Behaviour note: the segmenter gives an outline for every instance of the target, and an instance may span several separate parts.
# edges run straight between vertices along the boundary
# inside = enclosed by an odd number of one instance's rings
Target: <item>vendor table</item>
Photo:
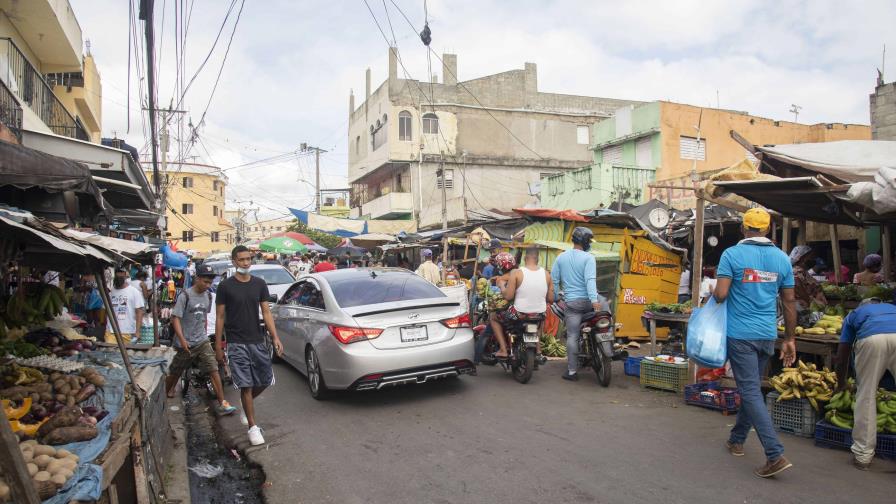
[[[796,335],[795,340],[797,353],[813,355],[822,358],[824,366],[833,369],[833,359],[837,352],[837,348],[839,344],[839,335]],[[776,349],[780,349],[784,334],[779,332],[775,345]]]
[[[642,314],[642,321],[648,329],[651,343],[651,356],[656,356],[656,335],[657,321],[662,326],[681,325],[683,329],[683,333],[687,334],[687,325],[690,318],[690,314],[665,313],[658,313],[646,311]]]

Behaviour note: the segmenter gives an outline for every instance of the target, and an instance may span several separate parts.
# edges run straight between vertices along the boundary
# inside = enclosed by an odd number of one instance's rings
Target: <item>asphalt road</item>
[[[640,389],[636,378],[624,376],[621,363],[615,363],[612,386],[602,389],[588,373],[577,383],[562,381],[563,363],[550,361],[527,385],[520,385],[500,368],[480,367],[479,376],[373,392],[342,394],[321,403],[309,397],[304,377],[285,364],[276,365],[277,384],[260,397],[256,408],[268,445],[245,450],[250,461],[260,464],[266,473],[265,495],[269,503],[546,503],[758,503],[811,502],[815,504],[848,502],[893,503],[896,486],[896,462],[876,461],[869,473],[852,468],[849,452],[815,447],[811,440],[781,435],[794,468],[771,480],[758,479],[751,470],[765,461],[755,434],[746,444],[746,457],[734,458],[723,447],[734,417],[684,404],[677,394]],[[245,429],[234,416],[222,420],[223,430],[240,449],[248,446]],[[238,404],[236,391],[229,392],[231,402]]]

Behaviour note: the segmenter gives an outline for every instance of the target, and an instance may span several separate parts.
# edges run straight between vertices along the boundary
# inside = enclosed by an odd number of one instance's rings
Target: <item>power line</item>
[[[201,126],[204,122],[205,117],[213,98],[219,83],[231,46],[237,27],[238,26],[245,3],[245,0],[242,0],[229,40],[224,55],[223,59],[208,101],[199,121],[198,125]]]

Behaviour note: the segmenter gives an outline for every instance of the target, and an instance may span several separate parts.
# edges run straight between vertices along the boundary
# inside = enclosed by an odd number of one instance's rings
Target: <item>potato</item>
[[[45,469],[49,472],[54,475],[61,469],[65,467],[60,459],[53,458],[47,465]]]
[[[55,399],[57,402],[64,403],[66,402],[67,396],[63,394],[58,394],[58,392],[55,396]]]
[[[41,397],[39,393],[37,392],[33,392],[30,394],[30,398],[31,398],[33,403],[38,403],[41,401]]]
[[[43,481],[48,481],[52,478],[51,477],[50,473],[46,471],[40,471],[33,476],[34,481],[40,482]]]
[[[70,384],[65,384],[60,387],[56,388],[57,393],[66,395],[70,395],[72,391],[72,388]]]
[[[46,455],[53,457],[56,453],[56,449],[51,446],[36,444],[33,449],[35,456]]]
[[[34,458],[34,462],[42,469],[46,468],[49,463],[52,459],[50,456],[46,455],[39,455]]]
[[[65,484],[67,480],[67,479],[64,475],[60,474],[56,474],[51,477],[51,481],[55,484],[59,486],[61,486]]]
[[[60,449],[56,450],[55,456],[60,459],[69,458],[72,454],[72,453],[65,449]]]
[[[24,462],[28,462],[32,461],[34,457],[33,452],[30,448],[28,449],[22,450],[22,455]]]
[[[53,388],[57,390],[57,391],[65,385],[66,385],[66,381],[62,379],[58,379],[53,381]]]
[[[28,462],[26,466],[30,477],[32,477],[37,474],[39,470],[37,466],[37,465],[32,462]]]
[[[20,443],[20,447],[25,446],[34,446],[38,444],[38,441],[36,440],[30,440]]]
[[[41,395],[41,400],[42,402],[46,402],[53,401],[54,399],[54,395],[50,392],[41,392],[40,397]]]
[[[59,463],[60,470],[68,470],[73,472],[77,466],[77,462],[70,458],[66,458],[64,459],[58,459]]]
[[[66,480],[72,477],[74,473],[72,469],[66,468],[62,468],[55,474],[60,474],[65,476]]]

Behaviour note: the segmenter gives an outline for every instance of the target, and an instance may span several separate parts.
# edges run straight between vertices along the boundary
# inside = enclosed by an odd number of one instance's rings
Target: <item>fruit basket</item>
[[[654,361],[650,359],[643,359],[640,364],[640,385],[643,387],[653,388],[675,392],[683,392],[684,388],[688,381],[688,362],[677,364]]]

